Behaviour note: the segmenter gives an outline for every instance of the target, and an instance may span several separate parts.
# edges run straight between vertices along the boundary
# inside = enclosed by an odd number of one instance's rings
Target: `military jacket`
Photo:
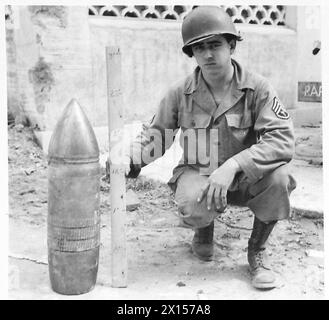
[[[237,161],[250,182],[255,182],[271,171],[291,160],[294,152],[294,140],[292,120],[279,99],[275,91],[266,79],[243,68],[239,63],[232,59],[234,74],[231,86],[222,101],[216,102],[202,75],[201,69],[197,67],[192,74],[181,83],[171,88],[161,101],[149,127],[145,129],[132,145],[131,154],[133,161],[140,161],[142,154],[142,166],[143,166],[163,155],[166,149],[170,147],[179,128],[181,129],[180,142],[183,149],[182,159],[174,170],[173,177],[170,182],[174,182],[181,173],[189,166],[200,170],[200,174],[208,175],[227,160],[232,157]],[[172,137],[169,132],[173,132]]]

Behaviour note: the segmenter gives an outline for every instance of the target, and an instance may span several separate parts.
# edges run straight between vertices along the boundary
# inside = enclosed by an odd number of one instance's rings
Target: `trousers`
[[[275,220],[280,220],[288,218],[290,214],[290,204],[289,197],[291,193],[296,187],[296,181],[289,172],[289,164],[281,166],[254,183],[249,183],[245,174],[241,172],[236,176],[227,194],[227,203],[249,207],[250,209],[258,219],[265,223]],[[208,226],[217,217],[222,214],[215,209],[214,203],[209,211],[207,208],[206,201],[206,195],[199,204],[196,200],[202,186],[206,183],[208,176],[200,175],[198,171],[188,167],[177,179],[175,189],[175,200],[178,206],[178,214],[181,226],[191,228],[202,228]]]

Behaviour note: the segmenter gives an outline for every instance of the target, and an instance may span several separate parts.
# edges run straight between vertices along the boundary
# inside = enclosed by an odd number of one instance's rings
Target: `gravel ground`
[[[251,287],[246,257],[247,243],[252,223],[252,213],[246,208],[231,206],[215,223],[215,252],[213,262],[201,262],[191,254],[190,245],[194,231],[179,227],[176,215],[177,208],[170,190],[166,185],[140,176],[137,180],[127,180],[127,188],[135,191],[141,203],[139,208],[127,213],[128,275],[128,287],[124,289],[111,288],[110,264],[111,259],[110,244],[111,235],[110,220],[109,185],[105,178],[101,182],[101,203],[100,208],[102,220],[100,262],[97,282],[94,290],[87,294],[75,297],[77,299],[320,299],[324,298],[323,241],[323,221],[319,219],[310,219],[296,218],[279,222],[269,240],[269,253],[273,268],[278,277],[279,288],[268,291],[259,291]],[[9,234],[9,265],[10,299],[68,299],[51,291],[48,277],[46,233],[47,207],[47,161],[37,144],[31,129],[20,125],[12,126],[8,128],[9,160]]]

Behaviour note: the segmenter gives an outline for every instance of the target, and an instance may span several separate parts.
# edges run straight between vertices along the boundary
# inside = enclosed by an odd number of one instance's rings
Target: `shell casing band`
[[[54,218],[48,219],[48,245],[50,249],[59,251],[64,252],[79,252],[89,250],[98,247],[100,244],[100,217],[98,213],[96,219],[87,219],[75,221],[71,221],[62,219],[61,220]]]

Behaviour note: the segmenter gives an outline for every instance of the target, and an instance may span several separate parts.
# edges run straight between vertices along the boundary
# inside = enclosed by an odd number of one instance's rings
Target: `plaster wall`
[[[122,88],[124,95],[125,121],[130,122],[135,120],[148,121],[156,110],[159,101],[169,87],[189,74],[195,66],[195,62],[183,54],[181,50],[182,43],[180,34],[181,22],[173,21],[112,18],[106,17],[89,17],[87,7],[54,6],[47,10],[41,10],[39,6],[15,6],[19,13],[19,20],[15,30],[15,35],[19,99],[24,109],[41,130],[52,130],[63,109],[74,96],[83,107],[93,126],[107,126],[106,68],[105,55],[105,46],[119,46],[122,53]],[[245,40],[238,44],[235,58],[245,65],[269,78],[287,108],[297,107],[294,99],[296,92],[296,33],[292,30],[282,27],[251,26],[237,25]],[[284,65],[285,77],[277,71],[282,69]]]
[[[14,22],[14,31],[9,35],[7,43],[8,61],[9,96],[29,117],[41,130],[52,130],[62,111],[72,98],[76,98],[85,110],[89,119],[94,127],[107,126],[107,106],[105,46],[119,46],[122,53],[122,83],[125,123],[136,121],[149,121],[155,111],[160,100],[169,87],[189,74],[195,66],[194,60],[184,55],[181,50],[182,42],[180,33],[181,23],[176,21],[126,18],[116,18],[88,16],[88,8],[84,6],[50,6],[44,10],[44,6],[13,6],[17,17]],[[238,44],[234,57],[247,67],[267,77],[276,89],[280,98],[296,120],[303,118],[311,119],[305,110],[316,118],[320,118],[311,109],[321,110],[321,103],[302,103],[297,100],[297,81],[321,81],[321,52],[316,56],[312,55],[313,42],[320,38],[317,7],[290,7],[287,11],[287,27],[262,26],[235,24],[241,32],[244,40]]]

